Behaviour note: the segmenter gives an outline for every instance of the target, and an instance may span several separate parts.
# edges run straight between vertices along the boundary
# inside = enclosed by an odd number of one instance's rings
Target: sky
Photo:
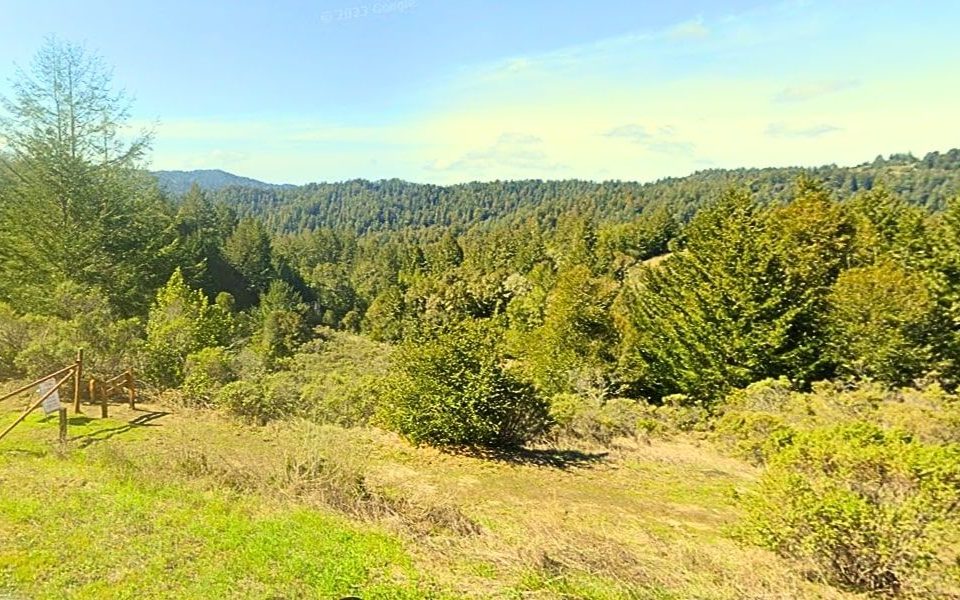
[[[167,0],[163,2],[0,0],[0,94],[7,94],[17,66],[26,67],[47,36],[83,44],[113,67],[113,83],[134,98],[130,126],[154,131],[151,169],[220,169],[275,183],[395,178],[440,184],[511,179],[653,180],[713,168],[838,164],[854,165],[891,153],[943,151],[960,146],[960,3],[954,0],[898,1],[822,0],[750,1],[397,0],[233,1]]]

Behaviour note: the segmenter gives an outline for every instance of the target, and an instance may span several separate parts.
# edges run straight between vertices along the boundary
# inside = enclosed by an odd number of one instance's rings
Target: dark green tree
[[[658,265],[644,268],[635,279],[628,281],[618,302],[618,319],[623,337],[621,374],[635,392],[656,397],[679,393],[710,402],[732,387],[741,387],[761,378],[811,373],[817,342],[804,336],[813,299],[803,291],[813,274],[806,274],[786,256],[779,254],[768,211],[762,210],[747,193],[733,191],[698,214],[684,233],[685,247]],[[794,235],[807,230],[802,224]],[[823,226],[822,217],[812,222]]]
[[[308,337],[307,307],[302,298],[292,286],[283,280],[272,280],[266,292],[261,297],[258,309],[261,320],[261,327],[253,343],[263,358],[267,368],[274,368],[279,360],[293,355],[296,350]]]
[[[226,241],[224,247],[224,255],[228,263],[234,267],[247,281],[250,290],[259,293],[266,290],[271,280],[275,274],[273,266],[271,243],[270,235],[260,221],[250,218],[245,218],[240,221],[231,235]]]

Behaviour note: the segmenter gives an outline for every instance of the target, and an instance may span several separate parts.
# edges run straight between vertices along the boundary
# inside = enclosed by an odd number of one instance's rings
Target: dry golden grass
[[[757,474],[753,466],[721,455],[707,444],[693,440],[619,440],[614,450],[541,448],[518,454],[476,456],[451,454],[428,448],[414,448],[392,433],[374,429],[345,429],[300,421],[247,426],[213,412],[181,410],[156,421],[160,427],[140,443],[116,448],[100,445],[102,452],[137,454],[120,459],[136,469],[153,469],[162,476],[188,478],[262,498],[262,502],[309,507],[321,511],[333,511],[383,527],[402,538],[419,568],[456,596],[483,598],[842,598],[851,596],[804,579],[794,566],[765,551],[740,545],[728,537],[727,528],[738,519],[737,492],[751,484]]]

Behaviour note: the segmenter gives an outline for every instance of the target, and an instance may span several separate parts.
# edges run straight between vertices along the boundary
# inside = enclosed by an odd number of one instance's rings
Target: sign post
[[[46,401],[48,397],[56,393],[60,386],[64,384],[69,378],[73,376],[73,372],[69,372],[65,377],[54,383],[51,389],[41,395],[41,398],[32,404],[11,424],[2,432],[0,432],[0,439],[3,438],[19,424],[34,410]],[[66,371],[71,371],[74,369],[71,367]],[[40,384],[44,385],[46,381]]]
[[[68,422],[67,413],[67,409],[63,407],[58,410],[59,418],[59,439],[61,446],[65,445],[67,441],[67,428]]]

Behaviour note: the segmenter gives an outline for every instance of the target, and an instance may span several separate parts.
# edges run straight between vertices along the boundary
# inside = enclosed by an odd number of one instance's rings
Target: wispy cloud
[[[528,174],[542,173],[547,174],[562,170],[566,167],[550,159],[544,149],[545,145],[542,139],[536,136],[517,132],[507,132],[500,135],[492,145],[470,151],[452,160],[435,160],[427,166],[428,170],[445,171],[457,171],[473,174],[477,176],[492,175],[498,177],[497,173]]]
[[[709,37],[710,31],[705,25],[702,18],[698,18],[693,20],[687,21],[676,25],[666,31],[666,36],[673,39],[684,40],[697,39],[701,39]]]
[[[613,128],[602,134],[606,137],[623,140],[643,147],[652,152],[667,154],[676,154],[689,155],[693,153],[696,146],[691,142],[678,137],[674,126],[670,125],[660,126],[651,130],[638,124],[625,124]]]
[[[781,103],[802,102],[851,89],[860,85],[860,81],[849,79],[840,79],[836,80],[813,82],[801,85],[788,87],[781,90],[774,96],[774,100]]]
[[[643,126],[635,124],[625,124],[609,130],[602,135],[607,137],[621,139],[638,144],[648,143],[652,136]]]
[[[769,124],[765,132],[769,137],[784,138],[815,138],[832,133],[842,131],[840,127],[828,124],[802,125],[791,125],[780,122]]]

